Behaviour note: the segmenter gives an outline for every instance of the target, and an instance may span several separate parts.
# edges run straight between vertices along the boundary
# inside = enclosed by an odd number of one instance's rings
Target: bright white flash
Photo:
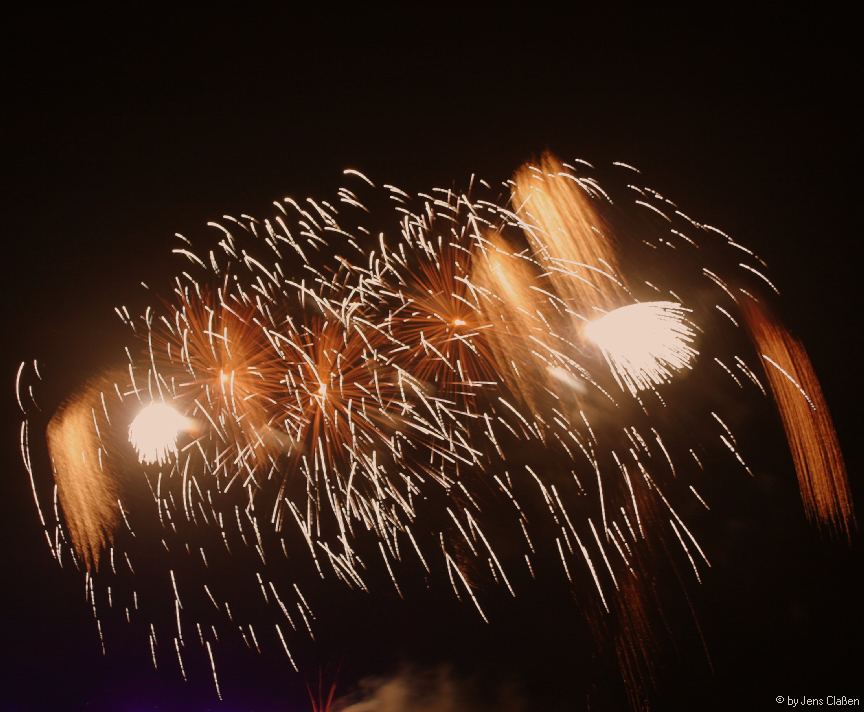
[[[142,409],[129,426],[129,440],[138,454],[139,461],[146,464],[163,463],[172,455],[177,454],[177,439],[180,433],[190,427],[190,421],[171,406],[161,401],[154,401]]]
[[[694,347],[695,330],[687,318],[688,309],[676,302],[658,301],[637,303],[618,308],[587,324],[585,331],[586,337],[598,346],[606,359],[618,384],[635,396],[639,392],[670,381],[676,372],[690,367],[698,352]]]

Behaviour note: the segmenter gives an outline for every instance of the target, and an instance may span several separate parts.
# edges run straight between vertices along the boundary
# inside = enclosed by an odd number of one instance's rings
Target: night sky
[[[54,402],[115,359],[126,334],[112,307],[142,303],[141,280],[167,292],[174,232],[193,234],[222,214],[266,215],[274,198],[334,194],[344,167],[353,167],[412,191],[463,182],[471,172],[499,181],[547,147],[563,157],[634,163],[654,186],[701,220],[720,227],[764,256],[783,292],[783,317],[809,350],[835,418],[857,504],[861,507],[860,246],[860,60],[851,20],[815,4],[809,13],[780,8],[694,15],[672,11],[554,10],[526,2],[513,9],[440,8],[341,12],[333,4],[314,17],[291,10],[251,18],[227,12],[160,10],[144,5],[97,13],[36,11],[7,18],[3,32],[5,169],[3,314],[4,454],[2,485],[3,605],[0,710],[303,710],[305,677],[288,671],[283,660],[258,660],[241,650],[222,669],[226,701],[219,704],[205,673],[185,685],[172,668],[152,672],[145,641],[118,641],[103,658],[78,575],[58,569],[47,551],[17,449],[18,421],[12,382],[20,360],[39,358]],[[711,656],[708,660],[686,610],[669,615],[652,709],[777,709],[776,696],[864,696],[861,656],[864,591],[860,534],[851,546],[830,541],[805,523],[779,420],[767,410],[748,426],[759,460],[756,479],[733,478],[712,490],[712,509],[695,527],[714,565],[701,587],[687,587]],[[625,710],[626,699],[614,668],[595,655],[561,597],[541,590],[496,609],[491,627],[442,594],[400,603],[389,595],[321,603],[332,615],[317,645],[302,653],[310,680],[321,670],[347,693],[364,677],[392,675],[405,665],[434,670],[445,664],[480,701],[512,696],[531,710]]]

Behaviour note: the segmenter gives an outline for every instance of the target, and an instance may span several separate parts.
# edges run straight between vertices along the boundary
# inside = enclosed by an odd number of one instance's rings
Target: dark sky
[[[204,8],[193,13],[139,6],[104,13],[38,10],[9,18],[3,31],[5,169],[4,352],[2,537],[4,568],[0,710],[291,710],[303,680],[286,677],[277,684],[244,683],[242,661],[228,703],[216,705],[207,678],[183,687],[170,670],[155,675],[132,653],[100,657],[78,577],[57,570],[44,546],[18,451],[12,380],[19,360],[39,357],[61,393],[111,359],[119,330],[111,307],[135,298],[139,280],[165,282],[174,232],[192,232],[222,213],[264,214],[275,197],[333,193],[343,167],[353,166],[412,190],[450,183],[473,172],[499,179],[547,147],[562,156],[637,164],[655,187],[762,254],[785,293],[784,317],[807,344],[835,417],[860,505],[860,206],[856,180],[860,155],[860,60],[852,20],[817,4],[805,12],[785,8],[708,12],[554,9],[523,2],[514,9],[340,10],[333,4],[314,17],[289,9],[252,18]],[[864,695],[860,672],[862,543],[847,547],[821,539],[804,523],[790,465],[781,454],[767,458],[773,470],[759,482],[740,485],[720,503],[705,534],[720,561],[694,598],[712,653],[714,674],[687,642],[662,661],[656,709],[772,709],[776,695]],[[543,659],[547,679],[533,669],[519,682],[532,690],[546,685],[543,709],[581,709],[582,701],[568,698],[568,675],[576,675],[563,633],[519,632],[520,652],[501,663],[511,627],[482,631],[465,617],[456,626],[458,672],[490,686]],[[446,641],[409,608],[391,614],[413,640],[429,636],[429,646],[405,644],[398,655],[372,654],[369,666],[443,660]],[[617,699],[612,675],[597,679],[613,691],[596,699]],[[375,671],[347,663],[358,675]],[[515,615],[529,616],[529,601]]]

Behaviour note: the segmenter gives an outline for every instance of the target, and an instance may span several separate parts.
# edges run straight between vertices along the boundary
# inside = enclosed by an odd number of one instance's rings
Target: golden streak
[[[619,276],[620,271],[614,245],[607,235],[585,186],[553,155],[547,153],[542,156],[538,166],[526,164],[514,175],[513,206],[536,256],[546,270],[548,279],[561,297],[575,308],[591,311],[594,307],[610,309],[628,301],[627,291]]]
[[[87,383],[84,388],[59,408],[48,423],[46,437],[58,494],[72,543],[88,570],[97,569],[102,551],[110,542],[120,516],[117,500],[116,478],[109,466],[109,453],[100,430],[108,431],[109,425],[103,409],[102,392],[110,387],[110,379],[106,376]]]
[[[536,389],[546,384],[549,379],[542,362],[530,353],[537,344],[532,337],[548,348],[545,325],[538,310],[539,302],[537,293],[531,289],[538,277],[538,271],[530,262],[514,254],[509,244],[497,234],[487,239],[483,254],[475,259],[471,279],[480,294],[480,306],[484,319],[491,326],[485,334],[497,375],[514,395],[522,399],[532,408],[536,405]]]
[[[855,525],[853,508],[844,461],[835,429],[817,377],[804,347],[784,326],[770,316],[755,302],[749,300],[742,310],[751,335],[764,362],[764,368],[790,447],[806,515],[813,521],[841,533],[850,538]]]

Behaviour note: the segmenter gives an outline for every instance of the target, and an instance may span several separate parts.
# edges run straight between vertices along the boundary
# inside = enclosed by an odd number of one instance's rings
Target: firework
[[[773,393],[786,430],[808,514],[849,534],[853,525],[851,500],[830,416],[803,347],[761,307],[769,281],[758,257],[715,228],[700,224],[648,186],[634,185],[639,172],[617,163],[628,201],[614,202],[586,162],[563,163],[548,154],[498,188],[474,179],[466,192],[438,189],[414,196],[349,170],[335,201],[284,199],[269,220],[225,218],[215,242],[196,249],[186,237],[178,252],[188,263],[175,280],[173,299],[136,316],[117,310],[137,339],[125,367],[87,385],[53,416],[47,434],[59,502],[53,520],[42,511],[39,480],[31,465],[26,370],[19,371],[19,401],[27,414],[21,444],[52,554],[81,563],[96,623],[112,612],[144,626],[154,665],[171,650],[184,678],[191,640],[198,640],[220,695],[216,648],[226,627],[251,650],[279,649],[296,669],[292,640],[314,633],[315,615],[297,581],[335,579],[354,590],[385,586],[404,597],[413,571],[446,583],[484,618],[485,591],[499,587],[514,597],[542,568],[553,568],[570,586],[599,637],[611,637],[631,688],[651,677],[652,577],[665,560],[682,561],[700,581],[711,561],[678,507],[683,500],[708,506],[691,472],[729,464],[752,473],[724,414],[712,408],[679,422],[679,411],[696,412],[687,389],[735,389],[741,399]],[[380,190],[393,208],[391,230],[373,232],[362,192]],[[152,612],[166,593],[175,616],[167,623]],[[742,323],[758,347],[755,355],[741,346]],[[184,612],[204,609],[211,613],[190,621]],[[615,226],[623,203],[631,220]],[[150,571],[140,587],[136,565]]]
[[[850,538],[854,527],[854,515],[843,458],[827,404],[809,358],[802,344],[775,320],[770,319],[758,304],[749,302],[744,313],[748,327],[765,365],[765,372],[788,439],[807,517]]]
[[[129,426],[129,440],[138,454],[139,460],[144,464],[164,464],[173,456],[177,456],[177,439],[183,431],[190,429],[191,421],[179,413],[167,403],[156,401],[144,407]]]
[[[695,332],[686,319],[687,310],[679,304],[668,302],[650,302],[633,304],[616,309],[603,316],[593,320],[585,326],[585,336],[600,348],[618,384],[635,396],[641,391],[671,381],[676,372],[690,367],[698,353],[694,347]]]
[[[108,414],[106,399],[110,398],[113,382],[109,376],[96,379],[88,383],[73,397],[60,407],[48,423],[46,434],[57,493],[64,514],[66,526],[73,545],[88,567],[95,567],[112,538],[120,517],[117,507],[117,484],[110,462],[118,456],[106,446],[117,437]],[[59,534],[55,539],[55,547],[59,549]]]

